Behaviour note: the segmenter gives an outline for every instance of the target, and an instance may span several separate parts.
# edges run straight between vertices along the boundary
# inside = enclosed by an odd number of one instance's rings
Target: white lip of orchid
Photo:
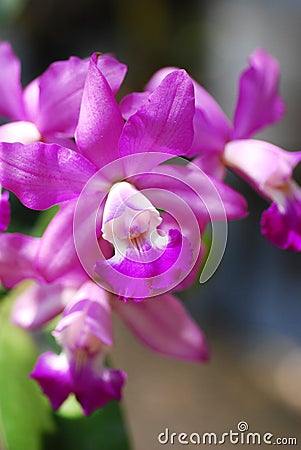
[[[27,121],[16,121],[18,122],[13,122],[5,124],[0,127],[0,140],[3,142],[8,142],[10,143],[19,142],[25,145],[40,141],[42,137],[38,129],[34,123]]]
[[[165,248],[167,241],[167,237],[156,228],[162,223],[162,218],[157,210],[142,192],[138,191],[134,186],[127,182],[119,182],[112,186],[107,199],[104,210],[102,230],[103,238],[111,242],[122,257],[125,257],[129,248],[135,250],[136,253],[141,254],[152,248]]]

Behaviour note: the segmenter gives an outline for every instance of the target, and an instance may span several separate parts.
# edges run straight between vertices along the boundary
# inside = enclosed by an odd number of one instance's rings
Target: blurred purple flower
[[[90,414],[96,409],[102,407],[109,401],[113,399],[121,400],[121,390],[126,379],[126,375],[122,371],[105,368],[103,361],[108,349],[113,345],[113,335],[108,294],[91,281],[87,281],[68,305],[53,334],[63,349],[60,355],[49,352],[41,354],[31,375],[41,386],[43,391],[49,398],[54,409],[58,409],[72,392],[82,406],[84,414]]]
[[[194,118],[194,128],[195,132],[192,146],[186,156],[195,158],[194,162],[206,172],[222,180],[225,174],[225,165],[223,159],[224,150],[226,143],[232,140],[248,138],[265,127],[279,121],[285,112],[285,105],[278,93],[279,76],[280,72],[278,62],[268,53],[264,49],[258,48],[249,56],[249,67],[242,72],[239,81],[238,97],[234,114],[233,126],[229,121],[216,101],[201,85],[194,81],[196,111]],[[145,92],[130,94],[122,100],[121,105],[123,116],[128,119],[139,106],[165,77],[176,69],[172,67],[167,67],[156,72],[146,86]]]
[[[228,166],[239,173],[245,180],[251,184],[256,191],[266,199],[272,203],[268,210],[263,213],[261,223],[262,234],[271,242],[275,245],[283,249],[288,249],[296,251],[301,251],[301,189],[293,179],[293,171],[295,167],[301,160],[301,152],[288,152],[276,146],[260,140],[245,139],[233,141],[227,144],[225,149],[224,160]]]

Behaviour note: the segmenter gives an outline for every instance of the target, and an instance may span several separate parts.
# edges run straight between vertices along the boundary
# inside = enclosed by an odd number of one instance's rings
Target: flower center
[[[102,227],[103,237],[114,245],[116,251],[123,256],[131,249],[140,254],[145,252],[152,247],[151,237],[154,233],[157,234],[157,228],[162,221],[159,213],[156,209],[143,193],[139,191],[128,182],[121,182],[115,184],[110,191],[104,209],[103,222]]]

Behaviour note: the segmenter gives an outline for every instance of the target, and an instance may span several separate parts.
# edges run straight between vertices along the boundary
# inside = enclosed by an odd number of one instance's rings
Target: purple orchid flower
[[[205,204],[210,210],[210,216],[214,221],[225,217],[225,210],[229,219],[246,215],[246,203],[242,197],[224,185],[216,183],[216,188],[222,198],[221,205],[210,205],[210,199],[206,198],[208,180],[194,178],[192,182],[194,191],[198,193],[202,201],[195,201],[196,194],[191,194],[191,188],[187,186],[186,177],[192,178],[191,169],[169,165],[157,166],[173,155],[185,155],[190,149],[193,139],[193,119],[195,111],[192,81],[184,71],[175,71],[166,77],[138,110],[125,124],[111,88],[98,66],[99,55],[95,54],[91,58],[84,88],[78,125],[75,134],[79,153],[55,144],[36,143],[29,145],[6,143],[0,144],[0,182],[8,189],[14,192],[28,208],[43,209],[68,200],[75,210],[76,200],[88,182],[89,189],[83,194],[84,206],[77,215],[76,233],[81,239],[76,244],[78,253],[87,254],[88,236],[94,227],[86,229],[89,218],[101,205],[102,201],[106,203],[105,210],[121,211],[115,201],[111,201],[113,189],[122,180],[120,192],[121,204],[128,198],[127,189],[138,193],[142,188],[145,192],[155,187],[185,198],[201,222],[204,216]],[[129,263],[128,252],[116,264],[116,258],[90,257],[88,271],[90,275],[96,262],[96,271],[102,282],[121,297],[140,299],[162,293],[173,280],[173,288],[183,280],[187,267],[192,268],[198,256],[192,254],[192,243],[198,239],[194,236],[189,239],[176,228],[168,230],[159,247],[147,244],[152,251],[146,256],[146,251],[137,251],[137,261]],[[142,217],[151,216],[134,231],[143,235],[145,229],[156,233],[156,228],[150,219],[155,215],[153,206],[139,207],[140,200],[146,196],[137,194],[131,206]],[[72,265],[72,259],[64,257],[60,263],[57,255],[54,265],[65,271],[64,265]],[[140,288],[139,294],[133,283],[121,283],[120,275],[126,275],[128,281],[134,277]],[[53,220],[52,231],[67,226],[61,223],[62,214]],[[73,239],[73,235],[64,237],[62,248],[69,245],[69,237]],[[54,240],[50,233],[46,233],[45,242]],[[104,215],[103,232],[107,226],[108,217]],[[149,191],[146,195],[151,203],[153,196]],[[99,229],[97,239],[104,240]],[[143,280],[139,285],[140,273],[144,273]],[[47,264],[51,253],[45,252]],[[45,247],[51,252],[51,246],[45,243]],[[56,269],[57,278],[62,275]],[[67,220],[74,219],[71,213]]]
[[[43,255],[45,243],[42,238],[35,238],[18,234],[5,233],[0,236],[0,281],[7,288],[13,288],[24,280],[32,280],[31,284],[20,295],[15,303],[12,314],[13,322],[25,329],[36,329],[43,326],[59,314],[72,303],[80,290],[84,298],[89,299],[89,290],[85,291],[84,286],[89,286],[93,283],[81,266],[78,260],[77,272],[72,266],[59,279],[54,277],[54,269],[49,265],[44,265],[44,259]],[[118,301],[115,295],[106,291],[95,283],[92,292],[97,292],[101,298],[105,295],[109,299],[112,309],[125,321],[136,336],[144,343],[154,350],[167,356],[186,360],[203,361],[208,358],[208,349],[203,335],[194,322],[189,316],[178,299],[171,294],[166,294],[152,298],[149,302],[137,302],[130,300],[126,303]]]
[[[252,185],[257,192],[269,201],[272,202],[270,208],[263,212],[261,223],[262,234],[271,242],[280,248],[301,251],[301,189],[292,178],[293,170],[301,160],[301,152],[288,152],[276,146],[260,140],[245,139],[233,141],[226,145],[224,157],[226,164],[231,168],[236,171],[247,181]]]
[[[113,344],[111,321],[111,310],[116,312],[140,341],[154,351],[169,357],[191,361],[202,362],[208,360],[209,352],[205,339],[199,328],[189,316],[178,299],[169,293],[154,298],[149,302],[139,302],[129,301],[125,304],[90,280],[78,261],[77,272],[73,266],[58,279],[49,282],[54,276],[54,268],[49,265],[43,265],[44,260],[43,256],[45,243],[41,238],[35,238],[22,235],[8,233],[0,235],[0,280],[5,287],[12,288],[25,279],[32,279],[31,283],[18,298],[13,309],[12,316],[13,322],[25,329],[35,329],[44,325],[63,311],[63,316],[57,325],[54,335],[63,349],[60,355],[48,352],[40,356],[31,376],[37,380],[44,392],[49,398],[53,407],[57,410],[70,393],[74,393],[82,406],[85,414],[89,414],[95,409],[102,406],[112,398],[120,399],[122,386],[126,375],[119,371],[105,368],[103,364],[104,356]],[[64,215],[71,209],[66,205],[58,215]]]
[[[301,247],[300,240],[301,233],[300,224],[300,189],[292,179],[292,170],[300,160],[300,152],[294,152],[290,153],[268,143],[248,139],[255,133],[281,119],[285,109],[283,101],[278,93],[279,75],[279,66],[276,60],[262,49],[256,49],[249,58],[249,67],[240,75],[238,98],[232,126],[217,103],[198,83],[194,82],[196,105],[196,111],[194,119],[195,134],[193,143],[188,155],[194,158],[194,163],[207,173],[219,179],[224,179],[226,167],[231,169],[244,178],[259,194],[272,203],[269,209],[263,213],[261,224],[262,234],[271,242],[280,248],[300,251]],[[175,68],[165,68],[155,74],[146,87],[146,92],[131,94],[123,99],[121,106],[124,117],[129,118],[149,94],[166,75]]]
[[[74,148],[74,144],[72,140],[78,120],[83,89],[89,63],[87,59],[83,60],[73,57],[66,61],[53,62],[42,75],[34,80],[23,90],[20,81],[21,66],[9,43],[0,41],[0,63],[1,67],[0,82],[0,116],[10,119],[10,123],[0,126],[0,141],[7,142],[20,142],[26,145],[37,141],[52,142],[57,142],[67,147]],[[126,66],[119,62],[109,54],[99,55],[97,63],[115,94],[119,88],[126,73]]]
[[[121,400],[121,390],[126,378],[126,374],[120,371],[106,368],[103,361],[108,349],[113,345],[112,327],[109,301],[107,292],[100,289],[94,282],[87,281],[65,309],[62,317],[53,333],[58,343],[62,346],[63,350],[59,356],[51,352],[41,354],[31,375],[40,385],[43,391],[49,398],[54,409],[58,409],[71,393],[74,393],[77,399],[82,406],[84,414],[90,414],[96,409],[102,407],[109,401],[113,399]]]

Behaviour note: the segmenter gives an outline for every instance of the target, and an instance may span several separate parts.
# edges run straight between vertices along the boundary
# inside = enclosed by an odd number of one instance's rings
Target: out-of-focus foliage
[[[24,5],[26,0],[1,0],[0,5],[0,25],[1,25],[12,19],[19,14],[19,13],[22,9]]]
[[[48,400],[43,396],[35,382],[28,377],[34,365],[38,352],[37,345],[29,333],[13,325],[10,321],[10,312],[12,303],[24,285],[1,299],[0,308],[0,450],[54,450],[64,450],[68,448],[75,448],[79,450],[99,449],[126,450],[130,448],[122,416],[118,402],[112,402],[102,409],[87,417],[83,416],[74,398],[70,398],[58,413],[52,413]]]
[[[53,422],[50,408],[46,399],[41,396],[38,386],[28,377],[38,353],[36,346],[28,333],[11,324],[9,320],[11,305],[16,293],[14,293],[1,301],[0,308],[0,425],[0,446],[1,450],[22,450],[26,449],[37,450],[41,449],[42,433],[53,431]]]

